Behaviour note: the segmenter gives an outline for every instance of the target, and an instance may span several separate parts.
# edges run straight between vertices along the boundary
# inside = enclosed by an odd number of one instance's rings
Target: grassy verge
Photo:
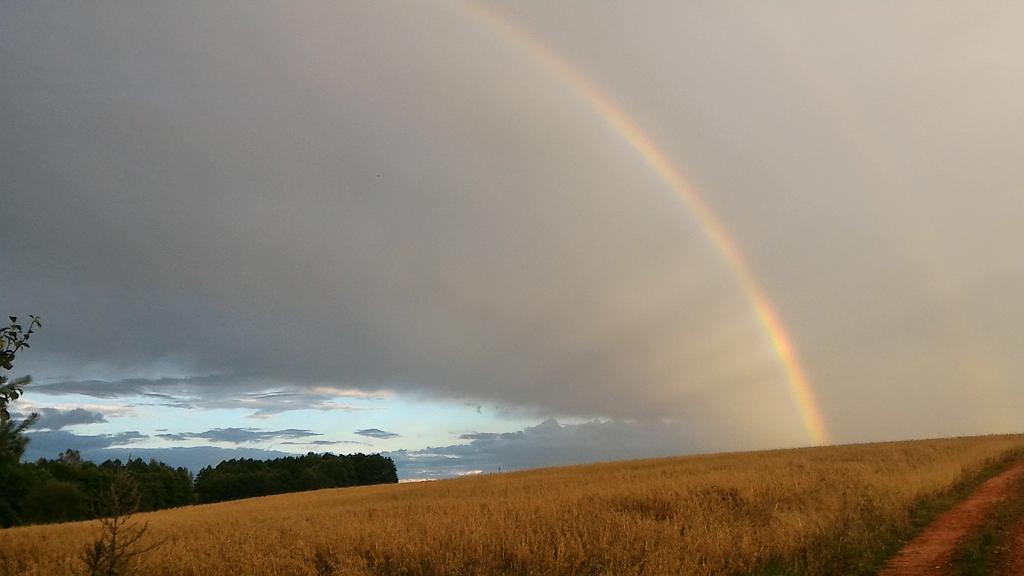
[[[1005,470],[1010,464],[1024,458],[1024,450],[1017,449],[990,460],[979,468],[965,471],[962,477],[946,490],[919,499],[911,505],[905,522],[897,524],[881,521],[882,514],[876,515],[869,509],[856,512],[859,525],[880,521],[870,530],[851,530],[850,525],[839,525],[807,546],[802,554],[772,563],[762,571],[757,572],[758,576],[794,576],[812,574],[845,574],[863,576],[874,575],[910,541],[920,533],[939,516],[970,496],[981,484]],[[981,537],[969,552],[965,550],[963,566],[981,563],[978,558],[987,555],[997,541],[996,536],[1006,529],[993,524],[990,536]],[[1020,512],[1024,518],[1024,503],[1018,502]],[[988,574],[983,571],[962,574]],[[1006,514],[1017,513],[1007,509]],[[853,534],[861,534],[859,539]]]
[[[1015,482],[1008,498],[997,504],[980,530],[957,547],[953,556],[953,574],[960,576],[980,576],[993,573],[1000,566],[1000,552],[1004,551],[1013,526],[1024,518],[1024,479]]]
[[[919,500],[912,508],[910,516],[910,530],[895,538],[875,554],[870,556],[871,562],[866,564],[856,573],[864,575],[873,574],[882,568],[907,543],[915,537],[939,516],[967,498],[986,481],[1008,468],[1012,463],[1024,458],[1024,451],[1013,450],[996,459],[991,460],[978,470],[968,472],[948,490],[937,495]]]
[[[968,472],[948,490],[934,496],[922,499],[915,503],[910,514],[910,530],[893,538],[890,543],[880,549],[874,554],[868,554],[870,562],[862,563],[860,570],[854,573],[866,576],[877,572],[911,540],[921,532],[939,516],[967,498],[986,481],[1002,472],[1013,463],[1024,457],[1024,451],[1014,450],[999,458],[991,460],[978,470]]]

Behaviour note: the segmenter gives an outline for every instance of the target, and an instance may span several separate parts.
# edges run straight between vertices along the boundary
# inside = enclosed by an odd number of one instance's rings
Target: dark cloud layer
[[[105,399],[125,398],[142,399],[143,403],[184,409],[249,408],[257,418],[294,410],[349,411],[358,410],[353,405],[338,401],[339,398],[352,397],[367,399],[381,397],[375,393],[324,387],[305,388],[279,385],[269,380],[217,375],[180,378],[132,378],[116,380],[63,380],[33,386],[33,393],[48,395],[75,394]]]
[[[66,410],[49,407],[43,407],[36,410],[39,417],[38,421],[34,424],[33,429],[42,430],[59,430],[66,427],[86,424],[107,423],[106,417],[101,413],[81,408]],[[25,418],[26,414],[17,414],[17,418]]]
[[[373,428],[354,431],[354,433],[358,435],[379,439],[389,439],[399,437],[401,435],[396,433]]]
[[[711,437],[739,436],[769,445],[807,440],[786,377],[744,292],[688,208],[562,77],[460,5],[196,2],[3,2],[0,7],[0,170],[4,313],[41,313],[47,327],[19,367],[67,392],[119,397],[132,392],[169,407],[250,407],[264,416],[294,406],[335,408],[320,386],[530,406],[545,414],[695,421]],[[531,31],[636,117],[718,214],[787,327],[838,440],[1020,429],[1024,346],[1022,170],[1024,86],[1018,6],[801,3],[766,9],[755,3],[551,4],[505,5],[510,21]]]
[[[717,397],[778,384],[778,371],[734,282],[687,216],[559,85],[550,81],[535,95],[567,112],[552,125],[548,107],[524,108],[485,86],[507,48],[495,45],[460,63],[467,38],[458,12],[425,10],[416,17],[375,7],[357,17],[339,4],[271,13],[245,2],[222,8],[206,4],[146,6],[129,3],[83,10],[71,5],[6,4],[2,16],[0,75],[10,80],[0,99],[0,170],[7,180],[0,229],[12,285],[5,288],[8,305],[41,313],[47,320],[46,344],[24,366],[41,377],[88,363],[103,381],[124,374],[123,388],[178,396],[173,387],[191,385],[200,399],[230,387],[254,393],[290,384],[392,389],[538,406],[547,411],[628,416],[710,412]],[[134,374],[159,372],[162,365],[189,375],[188,381],[156,387],[131,383]],[[424,85],[399,62],[449,63]],[[342,29],[322,29],[310,16],[321,10]],[[408,41],[381,42],[381,31]]]
[[[284,441],[279,443],[282,445],[311,446],[328,446],[353,445],[370,446],[370,444],[364,442],[354,441],[330,440],[313,440],[309,441]]]
[[[24,459],[31,461],[41,458],[56,458],[60,452],[68,448],[79,450],[84,458],[99,463],[109,459],[119,459],[124,461],[130,458],[154,459],[165,463],[173,467],[184,467],[196,473],[205,466],[215,466],[223,460],[252,458],[253,459],[271,459],[294,455],[283,452],[252,448],[223,448],[211,446],[156,448],[115,448],[96,446],[88,441],[78,442],[69,437],[64,439],[68,443],[30,443]]]
[[[81,435],[61,430],[51,430],[49,431],[31,431],[26,434],[29,440],[29,447],[26,453],[26,459],[31,460],[40,456],[51,457],[66,449],[72,449],[84,452],[129,445],[149,437],[136,431],[129,431],[109,434]]]
[[[260,430],[252,428],[240,428],[231,427],[213,429],[201,432],[162,433],[157,435],[160,439],[171,441],[204,440],[212,442],[240,444],[244,443],[265,442],[279,440],[293,440],[321,436],[322,434],[302,429],[266,430]]]

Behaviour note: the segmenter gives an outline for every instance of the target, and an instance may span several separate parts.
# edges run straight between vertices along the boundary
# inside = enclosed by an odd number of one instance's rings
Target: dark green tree
[[[89,495],[75,483],[68,481],[49,478],[40,482],[33,482],[28,486],[24,508],[24,521],[32,523],[62,522],[88,519],[93,517],[93,502]]]
[[[383,483],[393,483],[398,481],[395,465],[391,459],[378,454],[358,454],[342,455],[309,453],[303,456],[286,457],[270,460],[237,459],[223,461],[215,467],[206,466],[195,476],[195,492],[197,501],[204,503],[299,491]]]
[[[139,524],[131,522],[131,518],[139,509],[140,496],[137,484],[129,471],[123,469],[116,472],[109,487],[100,503],[100,533],[96,540],[83,549],[81,557],[87,576],[132,576],[138,573],[138,563],[139,557],[162,545],[162,541],[144,544],[142,541],[148,530],[148,523]]]

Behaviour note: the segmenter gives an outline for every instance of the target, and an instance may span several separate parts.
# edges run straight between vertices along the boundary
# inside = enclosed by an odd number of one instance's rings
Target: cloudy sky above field
[[[758,289],[771,301],[813,388],[831,442],[1020,431],[1024,412],[1024,273],[1019,249],[1024,243],[1024,58],[1024,9],[1017,3],[858,2],[468,3],[246,2],[7,2],[0,4],[0,178],[1,314],[42,314],[45,326],[14,366],[37,380],[15,409],[42,413],[33,442],[36,455],[74,446],[99,456],[121,450],[198,462],[238,453],[386,451],[394,455],[407,479],[601,459],[813,444],[797,395],[739,276],[688,206],[594,101],[595,94],[619,107],[702,197],[746,260]]]

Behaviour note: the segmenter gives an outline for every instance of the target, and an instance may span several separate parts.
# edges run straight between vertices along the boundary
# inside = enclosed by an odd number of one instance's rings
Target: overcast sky
[[[0,314],[41,314],[45,325],[15,368],[36,378],[19,410],[42,410],[33,455],[71,447],[217,455],[225,450],[393,452],[407,479],[610,458],[811,444],[786,374],[737,277],[687,206],[544,53],[555,56],[621,108],[687,178],[731,235],[792,339],[833,442],[1020,431],[1024,406],[1024,272],[1020,250],[1024,243],[1024,8],[1018,3],[857,2],[431,3],[261,2],[0,2]]]

